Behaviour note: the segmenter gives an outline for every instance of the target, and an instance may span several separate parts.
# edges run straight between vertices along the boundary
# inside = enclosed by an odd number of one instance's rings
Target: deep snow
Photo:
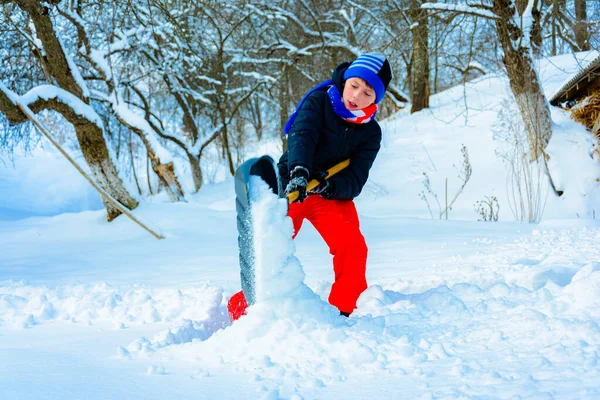
[[[206,187],[186,203],[170,204],[162,195],[144,200],[136,212],[162,229],[168,238],[160,242],[123,217],[109,224],[89,189],[52,151],[17,160],[15,169],[1,167],[0,272],[0,398],[14,399],[103,398],[309,399],[350,398],[600,398],[600,250],[600,224],[593,218],[597,199],[598,160],[591,158],[592,138],[559,109],[552,109],[555,131],[551,144],[552,170],[565,193],[560,199],[548,194],[543,222],[539,225],[515,223],[507,205],[505,166],[494,154],[497,144],[492,138],[493,125],[508,84],[500,77],[488,76],[433,97],[431,109],[410,116],[402,112],[384,123],[384,145],[364,192],[357,200],[362,229],[369,246],[368,289],[359,300],[359,307],[349,319],[342,318],[326,301],[333,276],[328,249],[309,223],[292,242],[290,220],[283,215],[281,201],[263,190],[257,193],[257,211],[264,219],[260,300],[247,315],[230,327],[225,300],[239,288],[233,184],[231,180]],[[466,144],[474,173],[446,220],[432,219],[420,196],[424,171],[430,176],[433,189],[441,194],[447,177],[452,194],[459,185],[455,165],[461,165],[460,146]],[[540,64],[547,94],[555,90],[577,66],[568,55]],[[478,222],[473,203],[490,195],[499,197],[500,222]]]

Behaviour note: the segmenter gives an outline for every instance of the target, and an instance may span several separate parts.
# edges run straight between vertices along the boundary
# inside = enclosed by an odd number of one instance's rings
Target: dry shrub
[[[577,122],[581,123],[591,131],[596,121],[600,115],[600,90],[595,90],[588,96],[571,108],[571,118]]]
[[[505,163],[507,170],[506,183],[508,204],[516,220],[522,222],[539,223],[544,213],[549,187],[549,182],[546,176],[544,167],[540,161],[531,162],[529,142],[522,117],[515,102],[507,98],[501,104],[497,119],[492,128],[493,137],[497,144],[496,153]]]

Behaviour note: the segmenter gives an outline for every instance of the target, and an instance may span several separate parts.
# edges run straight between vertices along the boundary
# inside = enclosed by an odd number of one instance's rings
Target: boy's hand
[[[333,181],[327,180],[326,179],[328,175],[328,171],[318,171],[314,173],[314,178],[318,180],[320,184],[308,193],[316,194],[326,199],[333,199],[335,192],[335,187]]]
[[[298,197],[296,201],[301,203],[306,199],[307,195],[307,189],[309,173],[308,169],[305,167],[300,165],[293,168],[290,174],[290,181],[287,186],[285,191],[286,195],[296,191],[298,192]]]

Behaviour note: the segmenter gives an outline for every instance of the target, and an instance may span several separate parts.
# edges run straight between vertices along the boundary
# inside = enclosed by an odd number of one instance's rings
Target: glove
[[[308,169],[304,166],[298,165],[293,168],[290,174],[290,181],[287,186],[285,191],[286,195],[296,191],[298,192],[298,197],[295,201],[301,203],[306,199],[307,195],[307,189],[309,173]]]
[[[320,196],[325,199],[332,199],[335,194],[335,186],[334,182],[330,180],[326,180],[328,173],[325,171],[319,171],[314,173],[314,178],[320,182],[320,184],[308,193],[313,194],[321,195]]]

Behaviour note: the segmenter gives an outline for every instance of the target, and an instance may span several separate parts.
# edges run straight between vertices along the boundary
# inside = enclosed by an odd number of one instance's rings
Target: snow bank
[[[438,287],[422,293],[408,295],[373,285],[360,297],[358,314],[348,319],[327,312],[328,305],[297,299],[285,307],[295,312],[284,315],[271,305],[259,304],[251,308],[249,314],[225,329],[215,331],[213,321],[186,321],[176,328],[158,334],[150,340],[139,339],[116,353],[131,359],[151,359],[173,358],[183,362],[213,366],[206,372],[211,375],[235,366],[238,371],[255,374],[259,379],[293,380],[298,389],[326,387],[358,375],[408,376],[420,382],[435,382],[438,386],[451,383],[447,379],[461,379],[466,386],[477,386],[484,382],[494,385],[497,394],[516,394],[539,393],[538,380],[543,380],[568,360],[571,373],[591,377],[600,357],[597,348],[600,338],[600,326],[581,318],[580,310],[597,316],[600,271],[596,265],[581,268],[577,274],[590,279],[575,280],[555,296],[550,292],[556,288],[531,290],[519,286],[500,283],[484,287],[467,283]],[[499,351],[503,360],[496,358]]]
[[[91,285],[70,285],[51,288],[40,286],[30,286],[23,282],[6,282],[0,285],[0,327],[19,328],[29,328],[51,321],[61,321],[88,325],[103,324],[120,330],[132,326],[150,323],[176,321],[183,319],[206,320],[228,320],[227,313],[223,301],[222,289],[208,285],[186,290],[173,289],[119,288],[102,283]]]
[[[31,156],[21,156],[14,160],[14,164],[0,162],[0,215],[0,220],[9,220],[18,219],[28,216],[53,215],[64,213],[98,209],[102,208],[100,197],[90,184],[61,156],[55,151],[50,148],[36,148]],[[80,165],[83,160],[79,160]]]

